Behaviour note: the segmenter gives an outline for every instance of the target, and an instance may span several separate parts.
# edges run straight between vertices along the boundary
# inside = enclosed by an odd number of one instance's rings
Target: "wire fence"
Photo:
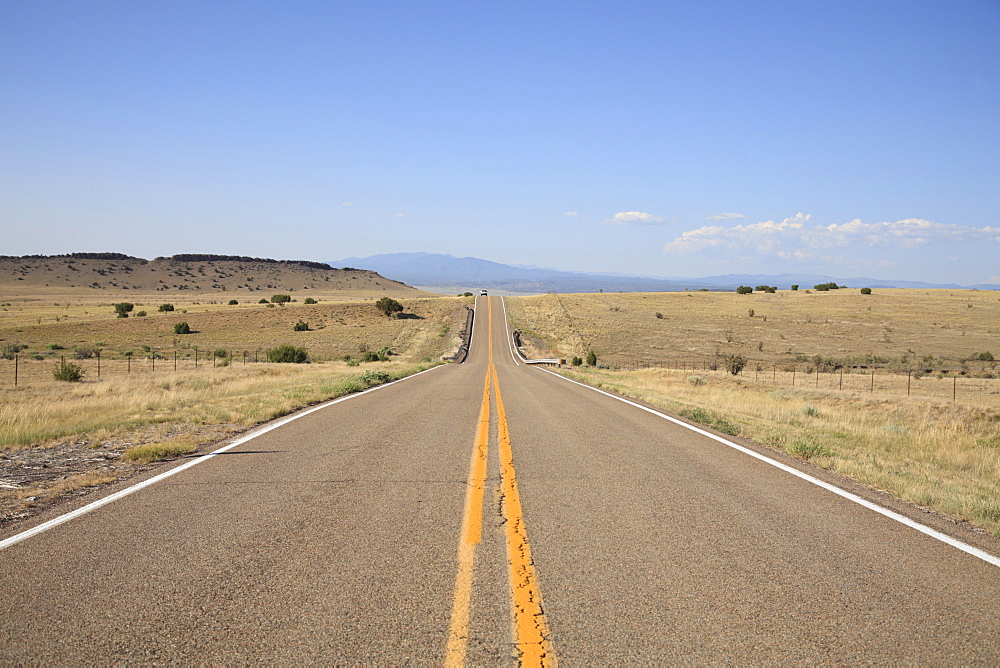
[[[252,350],[224,350],[202,351],[191,349],[136,354],[129,356],[121,355],[107,356],[97,352],[90,357],[80,358],[65,355],[35,356],[12,355],[10,359],[0,358],[0,385],[19,386],[38,384],[52,381],[56,370],[67,363],[77,365],[86,380],[102,379],[139,374],[149,374],[180,371],[210,369],[234,365],[245,365],[266,362],[266,349],[259,348]]]
[[[870,367],[841,367],[836,369],[791,363],[759,362],[750,361],[735,375],[744,380],[776,387],[824,390],[928,398],[943,401],[960,401],[995,406],[1000,405],[1000,379],[991,372],[970,373],[966,370],[900,371]],[[673,360],[660,363],[635,362],[612,365],[613,369],[630,371],[657,368],[731,375],[724,364],[707,360]]]

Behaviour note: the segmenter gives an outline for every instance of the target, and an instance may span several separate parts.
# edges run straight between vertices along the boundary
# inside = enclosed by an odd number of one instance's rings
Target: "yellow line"
[[[544,613],[521,506],[506,415],[495,367],[491,364],[494,391],[496,395],[498,418],[498,429],[503,497],[503,507],[507,531],[507,543],[514,621],[520,664],[524,666],[556,666],[556,659]]]
[[[450,667],[463,665],[467,646],[476,545],[480,542],[482,533],[483,503],[487,463],[490,409],[490,392],[489,377],[487,373],[475,442],[471,460],[463,522],[458,551],[458,566],[445,665]]]
[[[483,509],[489,438],[491,380],[497,403],[503,501],[503,511],[507,528],[506,538],[515,633],[520,665],[528,666],[554,666],[556,661],[541,603],[540,595],[525,527],[515,473],[507,421],[493,358],[492,310],[487,296],[489,358],[476,437],[471,460],[463,522],[458,551],[458,567],[445,663],[450,668],[464,665],[468,639],[476,548],[482,537]]]

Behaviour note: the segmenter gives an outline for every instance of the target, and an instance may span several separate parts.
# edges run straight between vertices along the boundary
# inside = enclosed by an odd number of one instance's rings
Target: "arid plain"
[[[57,258],[0,260],[0,484],[0,523],[15,521],[66,497],[78,495],[136,473],[156,461],[189,454],[250,427],[306,406],[425,369],[458,350],[470,299],[430,295],[367,271],[318,268],[289,264],[219,261],[186,262]],[[306,350],[313,364],[267,363],[267,351],[281,344]],[[64,361],[83,370],[81,382],[55,381],[52,371]],[[404,309],[400,317],[388,318],[374,305],[381,296],[397,299]],[[117,318],[115,303],[133,304],[127,318]],[[274,294],[286,294],[294,302],[272,303]],[[188,323],[191,334],[175,333],[177,323]]]
[[[996,292],[947,290],[878,290],[867,296],[852,288],[825,292],[804,290],[767,293],[552,294],[508,300],[512,323],[523,331],[528,348],[536,357],[583,357],[591,350],[598,356],[598,368],[581,366],[565,373],[593,385],[640,399],[729,434],[738,435],[960,522],[966,521],[1000,536],[1000,385],[996,361],[987,359],[1000,353],[1000,296]],[[747,362],[739,376],[726,371],[726,358],[740,354]]]

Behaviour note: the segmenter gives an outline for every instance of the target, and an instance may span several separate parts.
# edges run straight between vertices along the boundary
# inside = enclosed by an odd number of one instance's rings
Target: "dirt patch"
[[[31,517],[56,504],[87,495],[100,488],[149,469],[157,464],[138,465],[124,460],[121,456],[130,448],[180,437],[191,439],[202,444],[201,449],[245,430],[242,426],[230,424],[214,425],[179,425],[166,430],[150,427],[103,440],[71,439],[47,446],[9,450],[0,454],[0,530]]]

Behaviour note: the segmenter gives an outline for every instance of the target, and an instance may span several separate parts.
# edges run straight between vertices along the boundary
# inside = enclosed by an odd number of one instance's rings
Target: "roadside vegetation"
[[[726,434],[741,436],[916,504],[973,523],[1000,537],[1000,398],[992,359],[1000,334],[1000,301],[996,294],[967,291],[878,291],[878,295],[830,288],[819,293],[681,293],[650,295],[549,295],[508,300],[508,310],[535,356],[572,358],[589,349],[599,352],[600,367],[574,366],[561,372],[580,381],[643,400]],[[818,371],[813,359],[819,354],[823,370],[825,359],[866,360],[886,374],[899,371],[893,396],[862,389],[838,389],[833,372]],[[952,402],[950,392],[938,398],[906,396],[907,373],[915,362],[931,378],[946,369],[961,370],[982,385],[983,392]],[[769,374],[756,373],[757,359],[768,362],[767,371],[801,360],[813,373],[808,384],[775,386]],[[664,364],[687,358],[695,369],[666,368],[626,369],[630,363]],[[766,335],[768,343],[762,352],[750,343]],[[877,316],[867,309],[876,298]],[[817,390],[812,379],[824,381]]]
[[[284,301],[232,306],[225,299],[208,303],[161,295],[130,295],[133,307],[144,306],[148,317],[117,318],[121,309],[69,301],[57,306],[63,315],[50,316],[54,303],[42,298],[4,297],[0,325],[0,525],[36,511],[54,500],[118,480],[154,462],[188,455],[213,443],[309,405],[362,390],[430,368],[458,349],[466,316],[463,299],[430,297],[404,300],[408,318],[386,318],[374,304],[376,300],[347,301],[337,292],[311,304]]]

